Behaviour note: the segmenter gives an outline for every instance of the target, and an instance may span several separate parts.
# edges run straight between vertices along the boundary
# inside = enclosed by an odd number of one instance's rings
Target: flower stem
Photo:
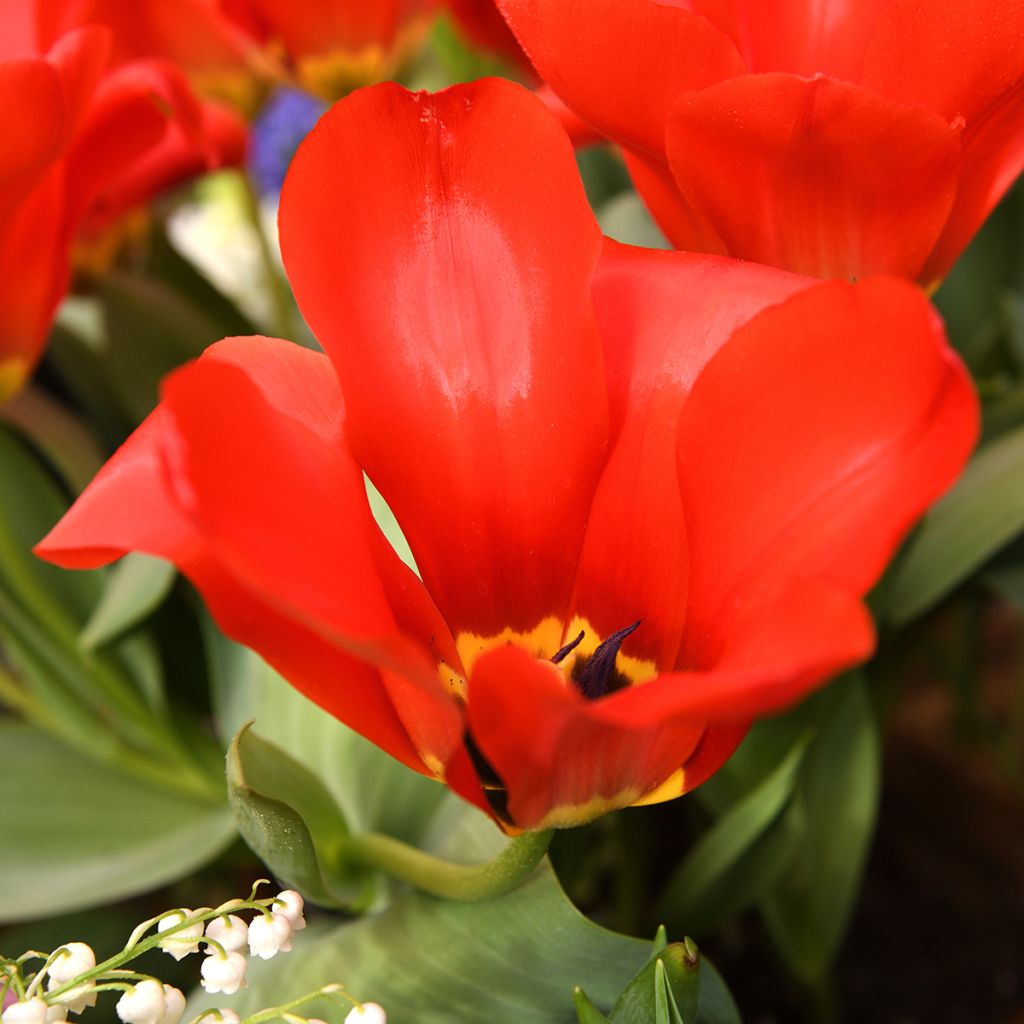
[[[516,888],[535,868],[546,853],[552,837],[552,830],[526,832],[511,840],[495,858],[482,864],[470,865],[453,863],[431,855],[388,836],[372,833],[351,837],[346,844],[346,854],[353,863],[383,871],[427,893],[460,902],[477,902],[496,898]]]

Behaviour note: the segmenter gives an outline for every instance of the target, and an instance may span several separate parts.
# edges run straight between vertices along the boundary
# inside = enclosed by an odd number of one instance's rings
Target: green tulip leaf
[[[239,832],[275,875],[322,906],[355,908],[364,904],[370,896],[369,881],[363,874],[354,875],[343,864],[343,846],[350,832],[343,816],[324,784],[306,768],[275,745],[260,738],[246,724],[234,738],[227,753],[227,773],[229,800]]]
[[[1020,426],[979,450],[952,491],[931,509],[885,584],[882,594],[885,616],[896,625],[902,625],[929,609],[1024,529],[1024,426]]]
[[[609,1018],[609,1024],[685,1024],[697,1020],[700,997],[701,969],[700,956],[692,944],[674,943],[667,946],[652,958],[630,983],[616,1002]]]
[[[792,807],[800,771],[812,734],[806,731],[795,742],[759,785],[725,810],[673,872],[659,901],[660,908],[676,924],[700,935],[750,906],[768,891],[792,858],[800,838],[798,809]]]
[[[94,761],[24,723],[0,720],[0,776],[6,781],[3,800],[0,876],[3,880],[0,922],[26,920],[98,905],[140,893],[182,878],[221,852],[236,834],[226,807],[176,794]]]
[[[800,719],[816,728],[816,738],[807,753],[800,774],[800,800],[806,822],[794,858],[760,906],[775,945],[792,971],[811,984],[820,983],[829,973],[846,930],[857,896],[876,820],[880,777],[880,747],[876,722],[864,681],[857,676],[827,688],[800,709]]]
[[[477,903],[448,902],[404,888],[385,910],[335,927],[311,928],[297,936],[295,954],[250,966],[249,987],[232,1002],[240,1016],[338,981],[356,998],[380,1003],[387,1011],[389,1024],[449,1024],[453,1021],[486,1021],[490,1024],[569,1024],[578,1019],[577,985],[587,991],[593,1007],[610,1007],[650,958],[650,943],[609,932],[586,919],[571,905],[546,861],[521,887],[495,900]],[[494,824],[479,811],[448,794],[422,844],[442,856],[467,861],[482,861],[493,855],[506,841]],[[739,1024],[734,1007],[729,1017],[719,1011],[733,1004],[717,975],[708,963],[702,965],[701,1016],[685,1024]],[[220,1004],[220,996],[195,995],[191,1015]],[[302,1009],[303,1016],[329,1017],[331,1004],[315,1001]],[[709,1015],[704,1016],[705,980]]]
[[[216,719],[221,736],[228,739],[251,718],[259,735],[296,759],[327,788],[353,832],[381,832],[418,846],[447,791],[440,784],[407,768],[301,695],[254,653],[224,638],[207,618],[205,628]]]
[[[589,998],[581,987],[574,989],[573,998],[577,1016],[577,1024],[609,1024],[608,1019],[599,1011],[593,1005]]]
[[[138,553],[127,554],[109,571],[102,596],[90,615],[80,635],[80,641],[86,649],[94,649],[109,643],[140,623],[160,606],[169,593],[176,577],[175,567],[165,560]]]

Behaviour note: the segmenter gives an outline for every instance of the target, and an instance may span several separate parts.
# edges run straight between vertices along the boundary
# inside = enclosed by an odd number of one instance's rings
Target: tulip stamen
[[[640,626],[642,620],[638,620],[632,624],[615,632],[601,642],[590,657],[578,659],[572,670],[571,676],[578,689],[586,699],[593,700],[630,685],[630,680],[617,668],[616,661],[622,642]],[[555,658],[563,657],[578,644],[582,635],[558,653]]]
[[[585,635],[585,631],[581,630],[577,636],[571,641],[562,647],[549,659],[555,664],[559,663],[580,644]]]

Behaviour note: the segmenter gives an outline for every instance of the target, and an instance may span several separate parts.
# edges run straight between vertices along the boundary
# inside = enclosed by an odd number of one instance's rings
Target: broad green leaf
[[[275,875],[319,904],[332,907],[345,906],[369,898],[365,878],[361,887],[349,886],[342,860],[343,844],[349,832],[340,810],[320,780],[294,759],[244,726],[232,741],[227,754],[227,775],[229,798],[239,832]]]
[[[453,1021],[485,1021],[489,1024],[570,1024],[575,1021],[574,988],[584,987],[596,1006],[610,1006],[649,959],[650,943],[605,931],[580,915],[567,900],[546,862],[522,887],[497,900],[472,904],[448,902],[406,890],[383,912],[328,930],[309,929],[297,937],[295,954],[250,966],[249,987],[233,1001],[233,1008],[241,1014],[297,996],[331,982],[341,982],[357,998],[376,1001],[385,1007],[390,1024],[449,1024]],[[505,841],[493,824],[479,812],[450,796],[442,807],[425,845],[444,855],[477,861],[493,854]],[[189,1012],[218,1005],[221,997],[199,994]],[[702,1018],[686,1024],[739,1024],[735,1016]],[[311,1003],[302,1014],[326,1017],[331,1013],[327,1003]]]
[[[815,740],[806,754],[800,776],[800,799],[806,821],[796,856],[773,889],[761,903],[762,914],[779,952],[796,975],[811,983],[819,983],[830,970],[844,936],[858,892],[876,819],[880,776],[880,754],[877,727],[864,681],[858,675],[826,689],[799,709],[816,730]]]
[[[80,635],[81,642],[88,650],[100,647],[118,637],[148,617],[165,600],[173,585],[176,574],[174,566],[165,560],[138,553],[130,553],[122,558],[108,574],[102,596],[90,615]]]
[[[980,567],[987,559],[1024,529],[1024,426],[1020,426],[979,450],[952,491],[929,512],[887,581],[883,595],[885,616],[896,625],[904,624],[927,610]]]
[[[0,721],[0,777],[5,780],[0,868],[4,898],[0,899],[0,921],[18,921],[97,905],[139,893],[185,876],[218,854],[236,834],[227,808],[176,795],[104,766],[72,750],[22,722]]]
[[[800,769],[811,738],[810,733],[803,733],[759,785],[726,810],[675,869],[659,901],[660,911],[680,926],[703,935],[714,925],[725,921],[764,895],[792,857],[800,837],[790,823],[788,812],[796,790]]]
[[[353,832],[378,831],[415,844],[419,843],[445,794],[445,787],[403,766],[297,692],[256,654],[229,641],[207,619],[206,634],[210,662],[215,712],[221,737],[231,737],[248,719],[254,719],[254,731],[295,758],[322,781],[334,798]]]

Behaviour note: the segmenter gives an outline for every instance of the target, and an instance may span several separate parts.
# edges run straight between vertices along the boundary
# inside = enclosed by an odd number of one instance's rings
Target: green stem
[[[511,840],[495,858],[483,864],[469,865],[453,863],[431,855],[388,836],[372,833],[352,837],[346,842],[345,853],[352,863],[383,871],[430,894],[461,902],[476,902],[496,898],[516,888],[536,867],[546,853],[552,837],[552,830],[526,832]]]

